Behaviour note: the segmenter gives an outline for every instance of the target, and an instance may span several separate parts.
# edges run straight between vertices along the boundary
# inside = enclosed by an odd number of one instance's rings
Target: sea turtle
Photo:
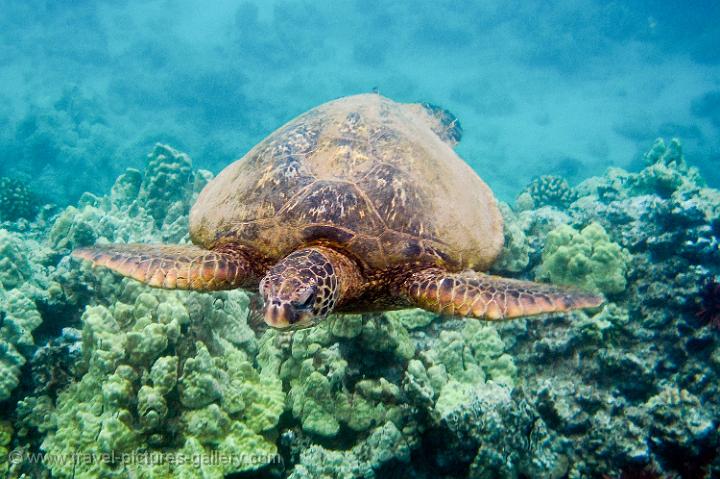
[[[314,325],[330,313],[378,311],[417,307],[445,315],[498,319],[598,306],[603,300],[594,294],[483,274],[497,258],[503,246],[503,221],[492,191],[453,150],[462,133],[459,122],[447,111],[430,104],[400,104],[377,94],[363,94],[334,100],[310,110],[278,129],[206,185],[190,212],[190,238],[195,245],[109,244],[75,250],[74,255],[156,287],[209,291],[242,288],[261,292],[264,318],[269,326],[281,329],[297,329]]]

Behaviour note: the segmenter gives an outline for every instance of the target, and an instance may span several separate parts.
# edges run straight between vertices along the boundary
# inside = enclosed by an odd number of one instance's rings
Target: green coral
[[[615,294],[623,292],[626,287],[626,276],[631,258],[629,252],[616,243],[611,241],[605,230],[599,224],[593,223],[579,231],[567,225],[562,225],[549,233],[542,256],[542,264],[538,267],[537,278],[547,279],[554,283],[570,285],[585,289],[599,291],[606,294]]]
[[[33,275],[33,269],[30,260],[29,250],[18,235],[11,233],[4,229],[0,229],[0,287],[7,290],[18,287],[31,280]]]
[[[395,321],[400,325],[407,330],[416,330],[425,328],[433,322],[437,317],[435,314],[422,309],[403,309],[384,313],[385,317],[391,321]]]
[[[21,368],[26,361],[25,357],[31,349],[34,344],[32,333],[42,322],[42,318],[36,306],[35,302],[19,289],[14,289],[5,293],[0,289],[0,321],[0,401],[6,400],[19,383]]]
[[[348,479],[363,478],[370,479],[379,478],[377,471],[385,464],[392,461],[396,461],[407,464],[410,460],[411,445],[408,441],[406,436],[393,422],[387,422],[373,430],[366,440],[346,451],[336,451],[317,445],[313,445],[302,452],[298,462],[288,479]]]
[[[360,380],[351,387],[346,383],[348,363],[340,352],[337,342],[350,339],[353,345],[372,355],[382,353],[401,364],[415,354],[415,346],[407,330],[402,324],[402,315],[393,315],[341,316],[331,318],[314,328],[294,333],[291,344],[285,343],[285,336],[274,332],[268,332],[261,342],[258,360],[265,370],[278,370],[281,378],[289,384],[288,409],[301,424],[303,431],[313,436],[328,438],[335,438],[343,426],[357,432],[365,432],[389,420],[401,424],[402,409],[398,404],[401,392],[399,387],[383,378]]]
[[[557,176],[545,175],[537,178],[532,181],[525,190],[524,193],[528,195],[534,208],[539,208],[545,206],[551,206],[563,209],[566,208],[577,199],[577,193],[573,190],[565,179]]]
[[[4,421],[0,421],[0,472],[6,473],[6,477],[9,476],[8,469],[11,465],[8,462],[8,457],[9,449],[13,434],[13,430],[11,422],[2,420]]]
[[[166,394],[172,390],[177,383],[178,373],[177,373],[179,361],[176,356],[162,356],[157,359],[150,370],[150,379],[155,388],[163,394]]]
[[[394,315],[377,315],[371,317],[364,322],[360,337],[364,345],[371,351],[392,353],[401,360],[407,360],[413,357],[415,353],[415,346],[409,335],[407,330],[401,322],[401,319]]]
[[[83,352],[87,371],[81,378],[59,394],[55,408],[47,412],[32,413],[32,408],[47,408],[46,403],[30,404],[24,416],[51,415],[47,423],[50,430],[41,446],[46,453],[66,456],[75,451],[99,454],[171,454],[176,460],[151,464],[98,461],[91,464],[48,463],[55,477],[196,477],[198,470],[204,471],[205,477],[221,478],[227,475],[257,469],[272,461],[277,451],[274,443],[266,438],[277,426],[285,398],[279,377],[257,371],[246,352],[227,340],[210,333],[202,333],[203,340],[192,341],[180,333],[181,329],[198,327],[204,323],[206,315],[212,314],[216,323],[224,322],[224,330],[248,328],[231,314],[239,305],[247,302],[242,292],[218,293],[223,309],[211,311],[201,295],[159,291],[150,292],[145,288],[127,288],[122,291],[121,299],[108,306],[89,306],[83,316]],[[214,456],[227,458],[215,463],[200,464],[189,459]]]
[[[309,433],[327,437],[333,437],[338,433],[340,425],[335,416],[335,403],[329,380],[319,372],[313,370],[300,384],[296,384],[291,393],[292,409],[293,415],[302,421],[303,430]]]
[[[644,156],[644,160],[647,166],[639,174],[632,178],[630,188],[632,194],[654,193],[662,197],[668,198],[675,192],[679,190],[696,190],[705,185],[696,168],[689,168],[685,162],[680,141],[674,137],[668,146],[663,139],[657,139],[650,150]]]
[[[529,242],[520,222],[508,205],[500,202],[499,206],[504,220],[504,246],[498,259],[493,265],[492,270],[499,271],[516,273],[524,270],[529,265],[531,248]]]
[[[36,259],[32,251],[35,242],[21,242],[17,234],[0,229],[0,401],[6,401],[19,384],[21,377],[21,368],[32,355],[35,347],[33,335],[33,331],[40,326],[43,320],[36,303],[37,299],[49,300],[48,293],[40,288],[44,283],[43,269],[30,261]]]
[[[347,364],[336,349],[324,348],[331,344],[330,323],[326,322],[315,328],[295,333],[290,356],[280,365],[280,377],[289,382],[288,406],[293,414],[301,423],[304,431],[323,437],[333,437],[338,433],[340,425],[335,413],[337,403],[336,396],[343,393],[341,386]],[[264,346],[271,347],[272,342],[265,342]],[[282,340],[279,335],[276,340]]]
[[[511,356],[504,352],[506,347],[494,327],[472,320],[465,320],[462,329],[458,331],[442,331],[434,348],[421,352],[419,360],[410,360],[403,382],[403,389],[413,402],[433,409],[436,419],[440,419],[472,399],[478,389],[485,387],[488,381],[511,390],[517,378],[517,369]]]
[[[190,206],[189,202],[193,188],[194,178],[190,157],[166,145],[157,144],[148,156],[148,165],[145,176],[139,191],[139,199],[144,202],[149,213],[155,220],[158,227],[162,225],[166,215],[170,209],[176,202],[180,202],[185,215]]]
[[[328,319],[332,335],[339,338],[350,339],[357,337],[361,334],[363,326],[363,320],[362,315],[358,314],[348,314],[350,315],[334,316]]]
[[[188,236],[188,211],[195,197],[212,177],[211,173],[201,170],[193,171],[190,157],[165,145],[157,145],[148,156],[148,164],[142,175],[138,170],[129,169],[116,180],[110,195],[100,198],[87,194],[82,197],[77,207],[69,206],[55,219],[48,236],[48,243],[54,250],[63,251],[100,242],[179,242]]]
[[[425,357],[436,365],[443,365],[449,377],[461,382],[472,383],[482,382],[486,379],[512,387],[516,378],[516,370],[510,356],[504,352],[505,346],[495,328],[477,321],[467,320],[461,331],[442,331],[438,345],[426,353]]]
[[[471,389],[491,381],[511,388],[517,375],[515,366],[496,330],[477,321],[463,321],[460,331],[442,331],[433,348],[419,351],[420,359],[416,359],[417,347],[408,329],[425,327],[436,317],[424,311],[409,310],[377,315],[331,318],[314,328],[297,332],[290,337],[273,331],[267,333],[260,343],[259,362],[265,370],[279,371],[279,375],[289,385],[288,408],[308,435],[329,440],[337,438],[343,428],[366,434],[383,424],[391,423],[398,428],[408,426],[406,397],[410,397],[412,403],[432,410],[441,397],[449,397],[459,383]],[[401,384],[383,376],[348,382],[349,366],[338,345],[349,337],[348,347],[356,351],[357,358],[368,355],[382,362],[384,358],[394,365],[408,369]]]
[[[12,344],[4,340],[0,339],[0,402],[9,398],[13,390],[18,386],[21,368],[25,364],[26,360],[15,348]]]

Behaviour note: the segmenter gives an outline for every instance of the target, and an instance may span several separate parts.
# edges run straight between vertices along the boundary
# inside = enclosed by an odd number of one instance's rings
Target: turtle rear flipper
[[[601,306],[604,301],[603,297],[593,294],[559,287],[552,285],[509,279],[471,271],[453,274],[435,267],[414,273],[404,282],[402,289],[406,298],[418,307],[445,315],[476,317],[491,320],[506,319]]]
[[[94,265],[106,267],[124,276],[129,277],[158,288],[209,291],[249,287],[258,284],[258,275],[247,255],[240,251],[229,250],[213,251],[190,245],[123,244],[109,244],[73,250],[72,256],[91,261]]]

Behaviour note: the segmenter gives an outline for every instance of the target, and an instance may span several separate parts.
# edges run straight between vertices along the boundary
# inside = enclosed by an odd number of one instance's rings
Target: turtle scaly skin
[[[195,246],[181,245],[113,244],[75,249],[73,256],[93,262],[96,266],[105,266],[123,275],[157,288],[208,291],[253,287],[262,277],[264,272],[262,260],[243,247],[230,245],[210,251]]]
[[[483,274],[498,257],[504,240],[502,218],[491,190],[453,150],[462,133],[458,120],[447,111],[430,104],[399,104],[374,93],[343,98],[317,107],[286,124],[224,170],[204,188],[190,213],[190,237],[195,245],[107,245],[75,250],[74,255],[156,287],[201,290],[244,288],[261,292],[266,324],[285,330],[312,326],[331,313],[375,311],[419,307],[445,315],[468,316],[494,320],[598,306],[603,302],[599,296],[549,285],[514,280]]]
[[[329,248],[323,247],[315,247],[295,251],[284,260],[272,267],[260,284],[260,291],[264,298],[272,298],[265,314],[267,324],[274,327],[281,327],[286,323],[301,326],[310,326],[303,321],[309,321],[313,318],[323,318],[332,311],[338,311],[348,303],[348,299],[357,297],[363,286],[363,279],[358,268],[345,256]],[[298,317],[298,313],[310,312],[302,317]],[[297,291],[301,292],[298,299]]]
[[[402,285],[402,290],[405,296],[412,299],[417,305],[425,309],[450,316],[473,316],[492,320],[533,315],[550,312],[598,306],[598,297],[592,294],[568,290],[550,285],[510,279],[473,272],[465,272],[450,274],[438,269],[427,269],[411,275]]]

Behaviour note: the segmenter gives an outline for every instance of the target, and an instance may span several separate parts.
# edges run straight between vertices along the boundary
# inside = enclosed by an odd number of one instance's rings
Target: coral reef
[[[19,233],[0,229],[0,402],[8,399],[19,383],[21,370],[33,352],[34,346],[33,332],[43,322],[38,307],[38,301],[50,302],[52,293],[47,287],[47,269],[43,263],[47,262],[46,250],[33,239],[25,238]]]
[[[288,478],[293,479],[342,479],[388,477],[383,475],[393,470],[389,464],[407,464],[410,460],[410,454],[411,448],[403,434],[392,422],[387,422],[376,430],[364,441],[349,450],[343,451],[330,450],[318,445],[312,445],[301,453],[297,464]]]
[[[58,395],[56,406],[45,413],[51,417],[52,424],[41,448],[47,453],[59,457],[69,457],[78,450],[94,455],[174,452],[209,456],[215,454],[232,459],[228,464],[213,464],[204,469],[205,477],[223,477],[228,474],[260,468],[266,464],[259,461],[241,461],[242,457],[253,455],[273,461],[277,447],[263,435],[276,427],[285,404],[280,379],[259,373],[249,360],[255,345],[243,344],[245,350],[211,331],[202,330],[203,339],[194,338],[193,331],[210,316],[217,329],[248,327],[232,314],[246,299],[241,291],[222,294],[214,298],[165,292],[149,292],[135,285],[125,284],[120,298],[110,306],[89,306],[83,316],[83,354],[87,370],[80,381],[72,384]],[[55,477],[104,477],[116,474],[150,474],[154,477],[191,477],[194,473],[195,464],[156,464],[151,472],[142,465],[116,464],[99,462],[86,466],[62,463],[52,464],[51,469]]]
[[[524,231],[519,222],[517,217],[510,207],[506,204],[500,202],[499,206],[505,222],[504,235],[504,246],[499,258],[491,268],[495,271],[517,273],[523,271],[528,265],[530,261],[530,246]]]
[[[626,276],[630,259],[629,252],[610,240],[605,230],[598,223],[593,223],[578,231],[567,225],[562,225],[550,232],[547,236],[542,256],[543,261],[538,270],[537,276],[558,284],[571,285],[590,290],[596,290],[606,294],[622,293],[626,287]]]
[[[505,248],[495,268],[527,279],[544,280],[601,291],[609,300],[601,310],[498,323],[443,318],[418,310],[331,317],[314,328],[290,333],[254,331],[247,325],[251,299],[241,291],[206,294],[155,290],[67,258],[72,247],[106,241],[187,241],[187,211],[210,174],[193,168],[189,157],[162,144],[154,147],[145,170],[127,169],[105,196],[86,194],[54,218],[0,230],[0,400],[10,420],[0,422],[0,459],[9,451],[58,458],[86,452],[101,460],[0,463],[9,477],[160,477],[376,478],[644,477],[712,477],[720,472],[718,445],[720,342],[715,328],[704,327],[716,317],[716,282],[720,274],[720,198],[685,161],[678,141],[656,142],[637,174],[615,168],[562,194],[562,181],[519,199],[514,209],[501,205],[506,224]]]
[[[402,422],[403,408],[399,403],[400,395],[399,386],[382,377],[359,379],[353,384],[347,384],[349,361],[342,353],[338,341],[348,342],[346,354],[362,356],[361,351],[385,354],[385,364],[393,360],[401,364],[414,354],[414,346],[399,319],[387,317],[377,317],[364,321],[360,316],[336,317],[315,328],[295,334],[290,345],[284,343],[287,338],[283,335],[269,331],[262,340],[259,359],[264,371],[272,369],[289,385],[288,398],[288,409],[301,425],[303,432],[311,436],[326,438],[335,438],[343,427],[358,433],[363,433],[390,420]],[[346,322],[355,324],[339,325]]]
[[[37,213],[40,205],[38,199],[25,184],[18,180],[7,177],[0,177],[0,221],[15,221],[21,218],[31,220]]]
[[[189,157],[165,145],[157,145],[148,156],[148,167],[143,174],[134,169],[129,169],[116,180],[109,196],[99,197],[86,193],[81,198],[78,207],[70,206],[60,213],[49,231],[49,242],[53,249],[65,252],[77,247],[102,242],[138,242],[158,241],[179,242],[188,237],[187,214],[194,199],[211,177],[210,173],[202,170],[192,170]]]
[[[10,232],[4,229],[0,229],[0,288],[7,290],[22,286],[26,282],[31,281],[33,277],[33,269],[28,250],[19,235]]]
[[[566,208],[577,199],[577,194],[564,178],[556,176],[545,175],[534,179],[521,194],[517,201],[522,205],[521,209],[525,209],[540,208],[544,206],[552,206],[562,209]]]
[[[576,320],[552,321],[528,338],[533,342],[516,340],[509,352],[520,370],[535,370],[524,377],[524,383],[537,390],[545,384],[535,404],[543,422],[558,434],[573,440],[575,450],[584,455],[569,455],[568,477],[585,477],[601,474],[616,478],[623,471],[655,468],[660,476],[702,477],[718,465],[717,402],[713,398],[718,391],[712,379],[718,375],[717,339],[695,316],[702,306],[702,289],[720,268],[716,223],[718,216],[718,191],[706,188],[696,171],[685,163],[679,143],[657,141],[645,158],[647,167],[635,174],[613,168],[603,177],[588,179],[576,188],[579,196],[566,212],[566,221],[538,241],[545,233],[528,227],[527,215],[538,216],[543,209],[521,212],[518,219],[531,245],[545,243],[535,270],[539,276],[548,275],[547,261],[562,250],[554,245],[559,239],[566,249],[561,259],[571,266],[569,250],[589,247],[581,231],[602,226],[601,244],[609,241],[615,245],[605,267],[613,266],[603,279],[618,287],[604,290],[615,301],[593,316],[579,313]],[[552,382],[542,381],[543,375],[536,368],[540,364],[553,368]],[[572,283],[590,285],[593,279],[576,275]],[[519,325],[506,325],[510,332],[516,331]],[[596,271],[603,271],[603,265],[593,265]],[[562,273],[549,278],[562,280]],[[662,409],[660,403],[673,404]]]
[[[148,212],[156,221],[156,226],[161,226],[166,216],[171,212],[176,216],[186,216],[191,204],[193,186],[197,187],[202,185],[194,185],[194,174],[190,158],[185,154],[177,151],[166,145],[156,145],[154,149],[148,156],[149,160],[143,182],[139,184],[138,199],[144,202]],[[132,182],[130,184],[121,188],[116,188],[116,192],[121,189],[126,194],[133,191]],[[127,184],[130,179],[125,177],[123,183]],[[178,212],[171,211],[176,208],[180,208]],[[174,203],[179,203],[179,207],[174,207]]]
[[[40,324],[42,320],[34,302],[19,290],[15,289],[3,295],[0,311],[2,315],[2,325],[0,329],[0,347],[3,353],[0,359],[0,401],[7,399],[12,391],[17,385],[19,380],[20,368],[25,362],[25,358],[17,350],[26,350],[35,344],[32,333]]]

